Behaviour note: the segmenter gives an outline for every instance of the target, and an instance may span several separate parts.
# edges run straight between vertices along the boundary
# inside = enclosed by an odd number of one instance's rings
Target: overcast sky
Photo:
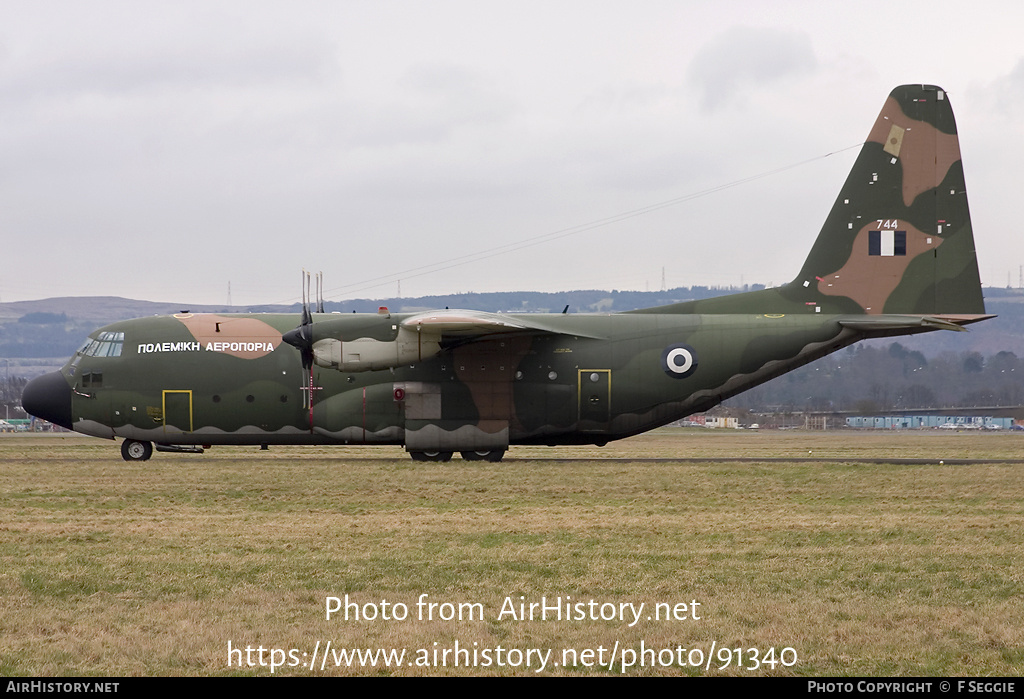
[[[1017,228],[1024,149],[1024,3],[975,1],[743,2],[564,1],[142,2],[0,2],[0,302],[88,294],[193,303],[226,303],[239,305],[297,301],[301,268],[324,271],[329,299],[393,296],[437,293],[591,288],[652,289],[677,286],[788,282],[797,272],[871,125],[889,91],[898,84],[928,82],[946,88],[957,116],[983,283],[1018,286],[1024,241]]]

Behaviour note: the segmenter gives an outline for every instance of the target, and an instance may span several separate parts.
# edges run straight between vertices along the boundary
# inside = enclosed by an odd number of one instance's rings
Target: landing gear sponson
[[[151,458],[153,451],[153,446],[151,442],[126,439],[121,444],[121,453],[124,461],[145,461]],[[498,449],[488,450],[464,451],[459,453],[465,461],[477,461],[500,462],[506,451]],[[414,451],[409,454],[414,461],[429,462],[449,462],[455,453],[449,451]]]

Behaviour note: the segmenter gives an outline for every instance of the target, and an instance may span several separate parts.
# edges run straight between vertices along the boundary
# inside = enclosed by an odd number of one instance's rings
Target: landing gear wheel
[[[409,452],[411,457],[414,461],[447,462],[450,461],[453,455],[453,452],[434,451],[415,451]]]
[[[127,439],[122,442],[121,449],[122,456],[125,461],[146,461],[152,456],[153,447],[151,443],[147,441],[140,441]]]
[[[486,450],[464,451],[460,452],[463,459],[469,461],[475,461],[500,462],[504,456],[505,450],[495,449],[491,450]]]

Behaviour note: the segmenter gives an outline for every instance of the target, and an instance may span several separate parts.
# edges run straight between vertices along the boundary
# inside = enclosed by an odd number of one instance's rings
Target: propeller
[[[308,407],[310,412],[310,427],[312,431],[312,399],[314,390],[312,369],[313,361],[313,327],[312,318],[309,306],[309,295],[310,277],[309,273],[303,270],[302,286],[303,290],[302,301],[303,305],[300,325],[294,329],[282,335],[282,340],[299,350],[304,374],[305,392],[305,403],[304,407]],[[320,292],[320,275],[318,275],[318,296]],[[317,311],[322,312],[322,300]]]

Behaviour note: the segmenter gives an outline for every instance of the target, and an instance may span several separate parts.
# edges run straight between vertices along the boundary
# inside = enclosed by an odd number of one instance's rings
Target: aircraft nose
[[[68,429],[72,429],[72,397],[71,390],[61,372],[52,372],[33,379],[25,386],[22,397],[22,405],[26,412],[36,417],[44,419]]]

